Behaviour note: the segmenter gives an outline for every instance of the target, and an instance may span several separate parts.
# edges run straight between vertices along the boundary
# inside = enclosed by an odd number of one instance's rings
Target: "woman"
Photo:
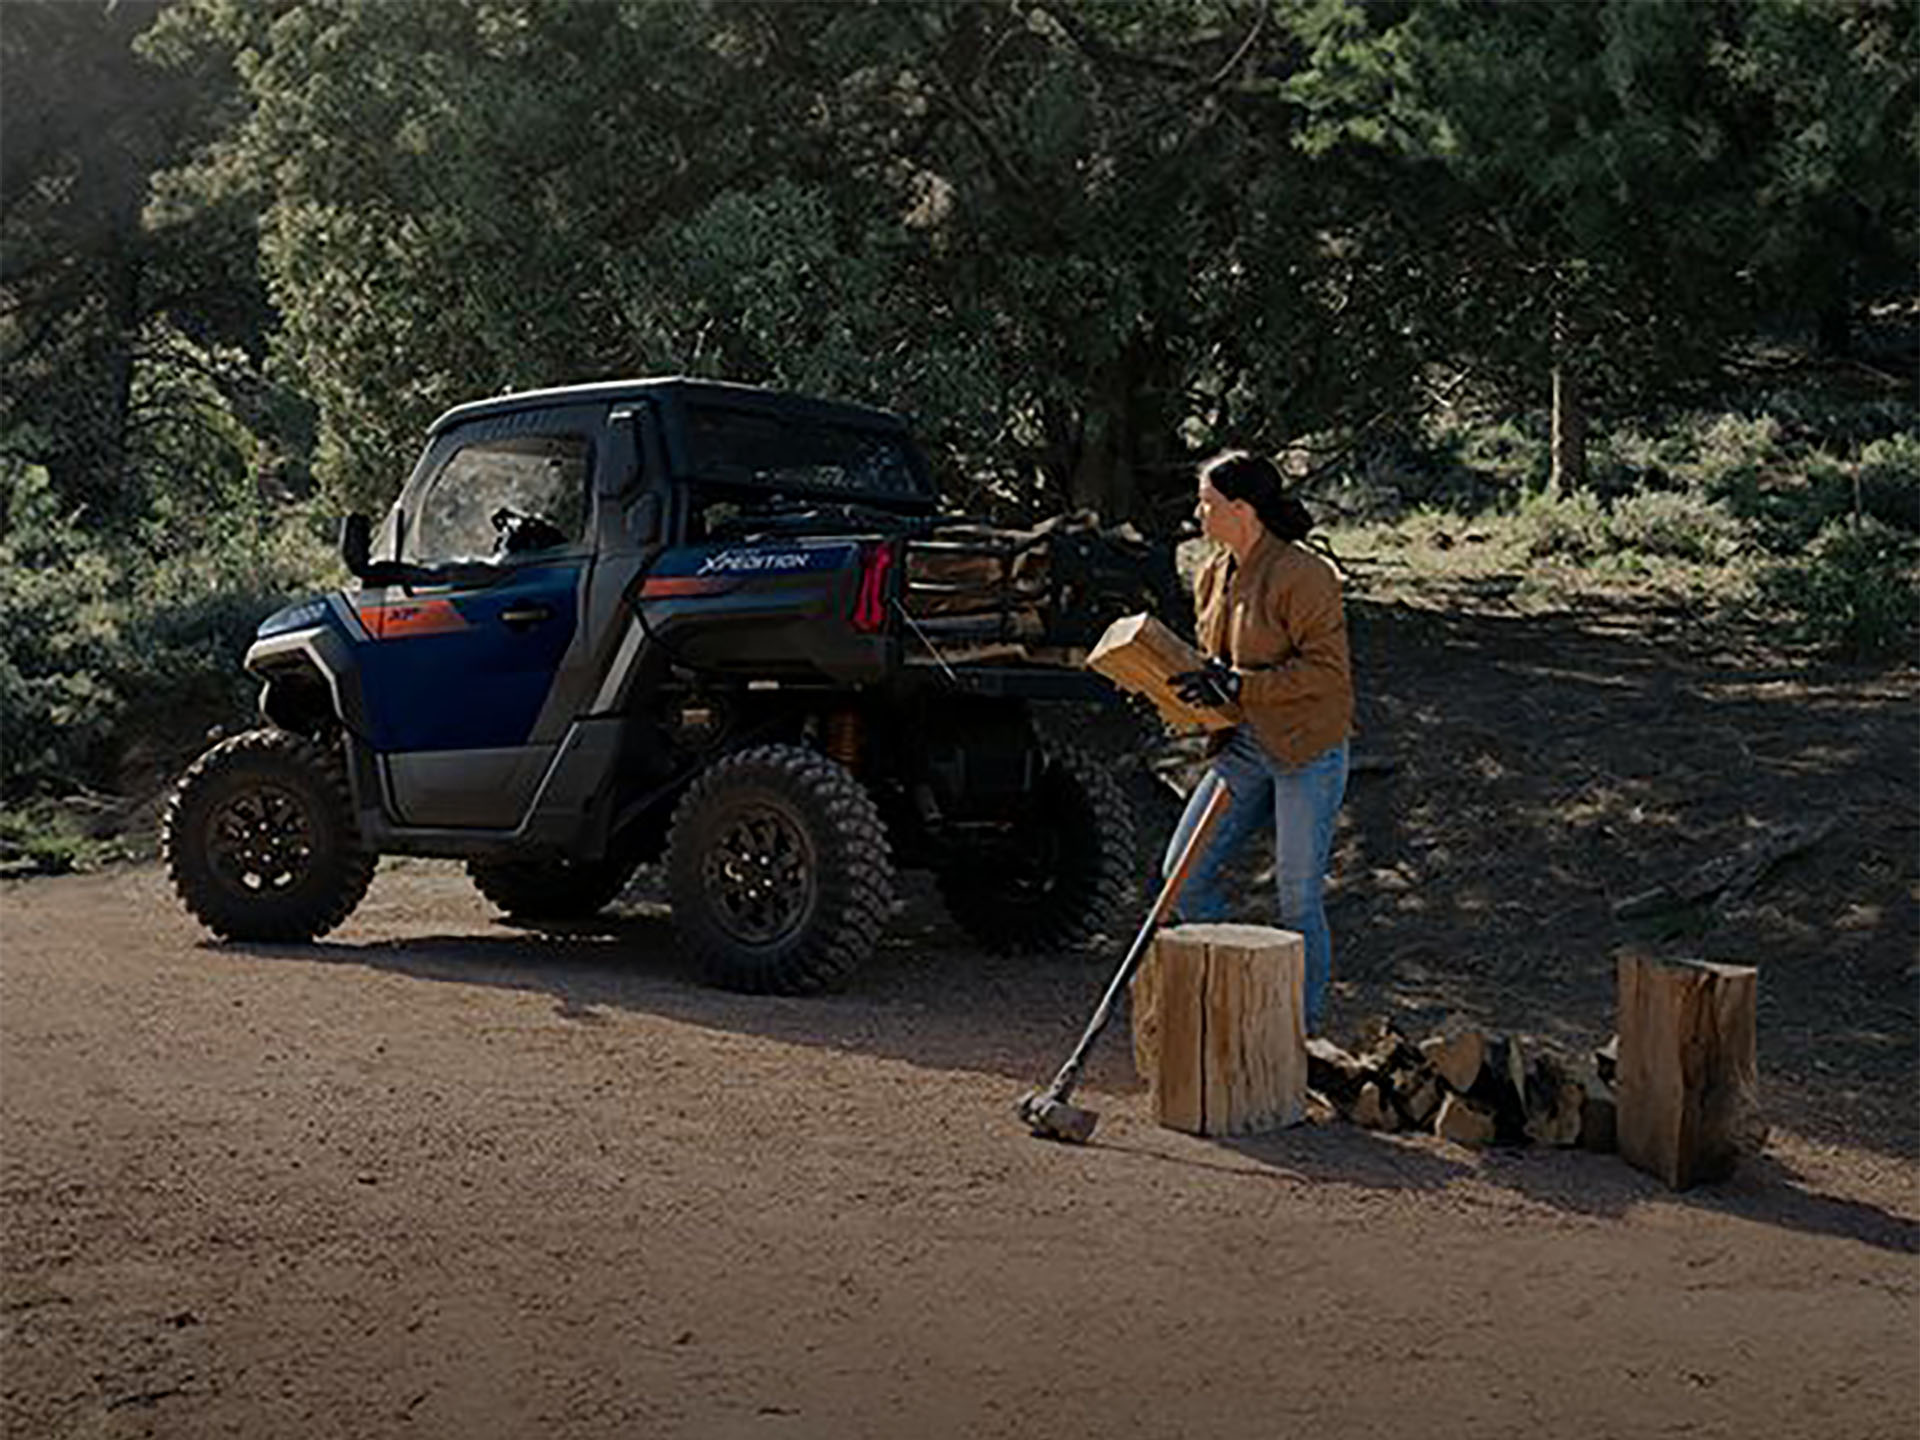
[[[1188,921],[1223,920],[1230,910],[1221,871],[1250,835],[1269,822],[1275,827],[1275,866],[1280,922],[1305,938],[1305,1020],[1308,1033],[1318,1033],[1325,1015],[1331,971],[1331,941],[1322,898],[1336,815],[1345,793],[1353,702],[1347,635],[1338,573],[1324,557],[1300,544],[1313,522],[1299,501],[1287,493],[1276,466],[1264,457],[1231,450],[1206,463],[1199,472],[1197,514],[1204,535],[1219,547],[1196,577],[1197,637],[1208,666],[1173,679],[1186,701],[1227,711],[1238,723],[1217,740],[1210,769],[1195,789],[1166,854],[1168,872],[1216,788],[1225,784],[1234,799],[1190,871],[1177,905]]]

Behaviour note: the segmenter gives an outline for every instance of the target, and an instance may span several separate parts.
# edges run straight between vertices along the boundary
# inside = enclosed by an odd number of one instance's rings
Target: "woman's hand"
[[[1242,681],[1241,674],[1219,657],[1210,657],[1203,668],[1174,675],[1168,681],[1182,701],[1188,705],[1206,708],[1227,709],[1238,702]]]

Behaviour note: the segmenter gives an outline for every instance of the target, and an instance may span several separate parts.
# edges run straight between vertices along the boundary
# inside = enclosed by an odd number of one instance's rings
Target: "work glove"
[[[1168,680],[1181,700],[1188,705],[1205,708],[1226,709],[1238,703],[1242,682],[1242,676],[1223,659],[1211,656],[1203,668],[1174,675]]]

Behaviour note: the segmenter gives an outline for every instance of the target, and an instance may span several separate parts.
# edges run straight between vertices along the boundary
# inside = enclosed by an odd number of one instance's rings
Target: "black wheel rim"
[[[703,884],[715,918],[729,935],[741,943],[763,946],[779,943],[799,929],[812,906],[816,881],[812,850],[803,830],[789,814],[771,806],[757,805],[734,810],[721,828],[703,863]]]
[[[283,787],[257,783],[227,799],[213,815],[209,830],[209,853],[213,869],[226,885],[250,895],[281,893],[295,888],[308,873],[314,858],[313,819],[302,796]]]

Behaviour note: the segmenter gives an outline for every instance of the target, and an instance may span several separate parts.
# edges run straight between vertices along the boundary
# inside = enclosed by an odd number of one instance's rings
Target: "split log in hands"
[[[1242,717],[1237,705],[1221,709],[1188,705],[1171,686],[1172,677],[1203,668],[1206,657],[1150,614],[1142,613],[1115,620],[1086,658],[1087,667],[1109,678],[1118,688],[1147,698],[1167,723],[1177,728],[1225,729],[1238,723]]]

